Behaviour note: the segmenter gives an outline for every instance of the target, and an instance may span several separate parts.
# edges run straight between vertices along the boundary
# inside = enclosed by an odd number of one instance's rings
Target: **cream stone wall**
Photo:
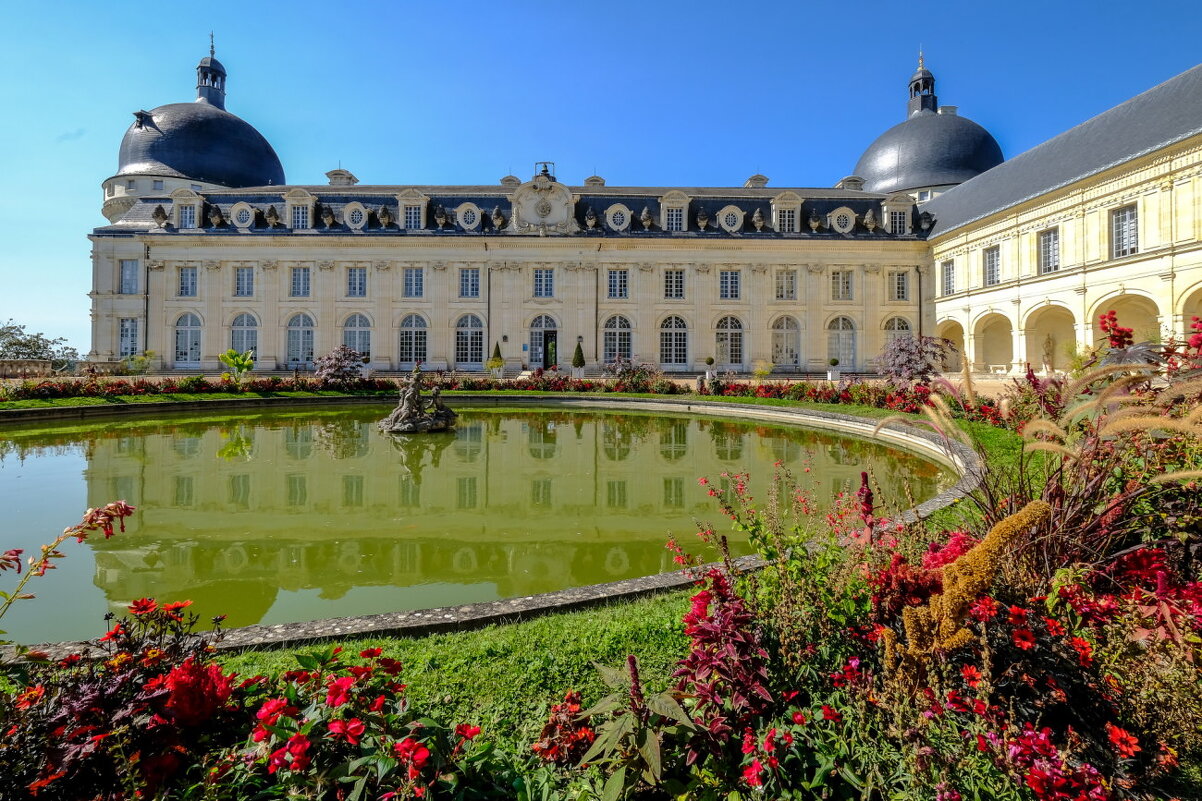
[[[798,370],[816,372],[827,369],[830,321],[844,315],[855,323],[855,363],[839,365],[843,370],[871,370],[886,339],[885,324],[895,316],[907,321],[912,332],[934,333],[933,288],[927,245],[921,241],[801,240],[593,239],[567,236],[419,237],[306,236],[303,232],[247,236],[210,236],[200,231],[93,236],[93,360],[119,358],[119,319],[132,318],[147,322],[138,350],[154,350],[161,368],[176,369],[175,326],[183,314],[195,314],[202,323],[200,369],[219,370],[217,355],[231,346],[231,325],[237,314],[252,313],[259,322],[257,359],[261,369],[288,368],[287,325],[292,316],[303,311],[315,320],[314,354],[320,356],[342,342],[345,320],[357,312],[372,322],[371,367],[399,370],[400,321],[415,312],[427,321],[427,368],[480,369],[456,357],[456,323],[467,313],[478,315],[484,324],[484,360],[498,341],[508,367],[530,366],[530,326],[536,315],[551,315],[557,327],[559,365],[568,366],[579,337],[588,364],[596,366],[603,358],[603,326],[610,315],[621,314],[631,322],[634,359],[659,363],[661,323],[671,314],[684,318],[688,327],[688,362],[673,369],[701,372],[706,356],[717,356],[716,328],[722,317],[735,316],[743,326],[743,359],[723,367],[745,371],[774,356],[772,326],[787,315],[797,322]],[[142,269],[141,294],[119,295],[121,259],[137,259]],[[480,269],[480,298],[459,298],[459,269]],[[629,298],[609,299],[607,277],[610,269],[628,270]],[[310,268],[311,297],[289,297],[292,267]],[[685,298],[664,298],[664,274],[671,268],[685,271]],[[347,270],[352,267],[367,268],[367,297],[347,297]],[[852,272],[852,300],[831,300],[833,270]],[[781,270],[796,271],[796,300],[776,299],[776,273]],[[424,270],[424,294],[419,298],[403,297],[405,268]],[[533,270],[553,269],[554,291],[551,298],[534,297]],[[908,274],[909,299],[890,302],[887,282],[894,271]],[[253,267],[255,291],[251,297],[235,297],[236,268]],[[733,300],[720,298],[719,273],[738,271],[741,296]],[[179,268],[196,268],[196,296],[179,297]]]
[[[1202,315],[1202,242],[1199,229],[1202,198],[1202,137],[1194,137],[931,239],[932,276],[939,293],[934,302],[938,333],[958,343],[978,373],[1022,373],[1028,363],[1038,371],[1066,369],[1072,348],[1089,349],[1103,338],[1096,322],[1103,313],[1115,309],[1121,325],[1134,328],[1136,339],[1161,339],[1185,333],[1192,315]],[[1134,204],[1137,211],[1139,248],[1134,255],[1112,258],[1112,211]],[[1060,269],[1039,275],[1039,234],[1058,228]],[[1000,249],[1000,283],[983,287],[983,252],[992,246]],[[953,262],[956,282],[954,294],[943,294],[943,264]]]

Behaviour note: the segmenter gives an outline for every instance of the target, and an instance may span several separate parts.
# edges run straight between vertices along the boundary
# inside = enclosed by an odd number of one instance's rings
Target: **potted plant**
[[[499,346],[499,342],[495,342],[493,351],[491,356],[486,363],[486,367],[491,373],[494,379],[498,379],[502,378],[503,374],[504,363]]]
[[[577,342],[571,361],[572,371],[572,378],[577,379],[582,379],[584,371],[585,361],[581,343]]]
[[[715,360],[713,356],[709,356],[704,359],[706,366],[706,380],[713,380],[714,376],[713,365],[715,364]]]
[[[828,364],[829,364],[829,368],[827,372],[827,380],[834,382],[840,380],[840,372],[837,368],[840,363],[838,358],[830,358]]]

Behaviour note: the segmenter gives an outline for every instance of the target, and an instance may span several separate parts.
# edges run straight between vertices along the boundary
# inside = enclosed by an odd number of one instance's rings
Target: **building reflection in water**
[[[289,415],[216,416],[203,423],[160,422],[87,437],[87,493],[91,506],[122,497],[139,508],[124,536],[94,541],[96,582],[115,611],[139,596],[192,600],[201,615],[228,614],[228,626],[376,612],[521,596],[674,569],[664,543],[670,532],[683,542],[694,541],[695,521],[716,518],[716,505],[696,479],[744,470],[763,483],[779,461],[822,498],[858,487],[860,470],[870,469],[887,497],[925,499],[947,480],[936,466],[876,444],[819,433],[700,418],[599,413],[510,412],[464,409],[455,432],[397,439],[375,431],[380,409],[360,407]]]

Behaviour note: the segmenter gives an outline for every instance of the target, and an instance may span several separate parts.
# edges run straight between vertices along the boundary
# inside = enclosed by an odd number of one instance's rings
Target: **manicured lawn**
[[[689,591],[674,592],[582,611],[550,615],[525,622],[470,631],[411,638],[373,637],[344,642],[345,651],[352,654],[366,648],[381,647],[385,655],[403,661],[405,668],[400,678],[409,684],[407,693],[415,708],[443,721],[479,724],[494,742],[523,753],[537,737],[551,704],[561,699],[568,689],[580,690],[588,704],[607,694],[593,663],[619,667],[629,654],[638,654],[644,680],[659,690],[667,684],[675,662],[684,655],[686,645],[681,618],[688,607]],[[277,673],[298,667],[293,654],[320,649],[312,645],[301,648],[249,652],[219,657],[224,666],[246,676]]]

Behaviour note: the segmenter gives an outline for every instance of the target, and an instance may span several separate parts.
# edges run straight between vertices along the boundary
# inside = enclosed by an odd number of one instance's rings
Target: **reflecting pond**
[[[495,600],[672,570],[676,567],[663,546],[668,535],[695,544],[696,520],[720,522],[716,505],[696,479],[744,470],[762,484],[780,461],[822,500],[858,486],[860,470],[869,470],[889,497],[925,500],[954,479],[941,467],[885,445],[816,431],[675,414],[463,408],[454,433],[392,438],[375,430],[387,406],[312,408],[80,422],[0,429],[0,498],[10,524],[0,545],[34,551],[87,508],[122,498],[139,508],[124,534],[69,545],[58,569],[30,583],[39,599],[17,605],[3,622],[11,637],[25,643],[84,638],[104,633],[103,614],[144,596],[191,601],[202,619],[226,613],[229,625],[268,624]],[[737,552],[748,552],[747,543],[731,538]]]

